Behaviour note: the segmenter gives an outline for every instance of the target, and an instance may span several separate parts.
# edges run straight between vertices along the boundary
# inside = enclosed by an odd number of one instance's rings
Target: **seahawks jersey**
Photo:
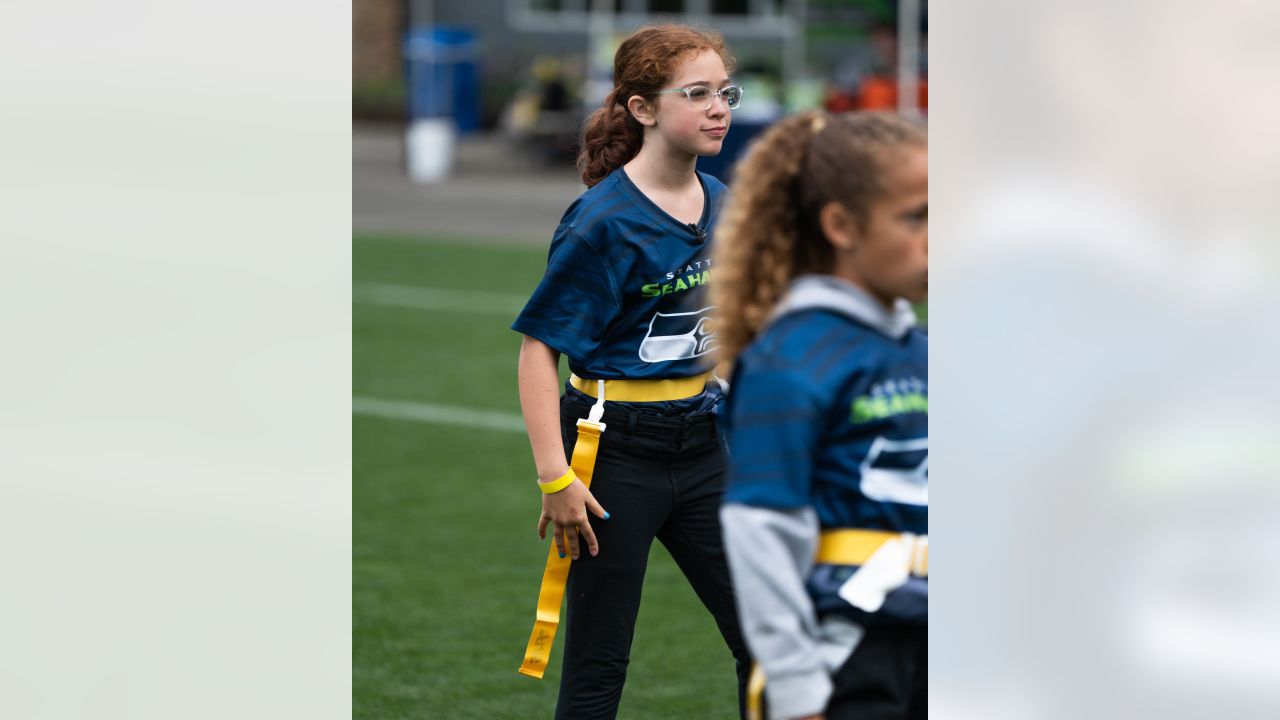
[[[927,336],[913,327],[914,317],[904,300],[892,314],[852,284],[829,276],[806,276],[795,281],[775,319],[737,360],[724,415],[731,460],[725,503],[786,511],[813,508],[819,530],[859,528],[927,536],[928,421]],[[840,593],[858,566],[817,566],[805,580],[818,613],[837,612],[860,622],[875,621],[921,623],[927,618],[927,579],[912,577],[860,609]]]
[[[568,357],[570,369],[580,377],[591,379],[661,379],[693,376],[712,368],[715,340],[708,328],[711,309],[706,287],[713,269],[710,235],[726,192],[725,186],[711,175],[696,173],[704,191],[704,211],[696,226],[681,223],[644,196],[621,167],[581,195],[567,209],[552,239],[545,275],[511,328],[541,341]]]

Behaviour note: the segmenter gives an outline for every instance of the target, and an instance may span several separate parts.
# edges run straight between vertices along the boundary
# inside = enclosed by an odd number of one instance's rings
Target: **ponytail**
[[[924,129],[892,113],[860,112],[832,116],[817,110],[786,117],[765,132],[736,167],[730,197],[717,231],[711,290],[718,317],[716,330],[721,360],[730,363],[760,331],[792,279],[807,273],[831,273],[836,257],[819,224],[819,211],[830,202],[839,202],[848,208],[857,222],[865,228],[871,203],[882,193],[883,155],[896,146],[928,144]]]
[[[610,173],[636,156],[643,144],[643,127],[631,114],[618,97],[618,87],[607,96],[603,106],[592,114],[584,125],[581,136],[577,167],[583,182],[588,188],[596,185]]]
[[[810,142],[828,121],[825,113],[813,111],[793,115],[775,124],[756,141],[734,171],[732,191],[717,230],[711,300],[717,309],[716,333],[721,361],[731,362],[760,330],[791,279],[796,275],[796,249],[800,246],[801,220],[798,198],[798,180]],[[830,246],[824,243],[828,259],[832,253]]]

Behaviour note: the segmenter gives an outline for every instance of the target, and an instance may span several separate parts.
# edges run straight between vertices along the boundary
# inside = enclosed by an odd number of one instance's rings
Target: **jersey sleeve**
[[[726,408],[730,457],[729,481],[724,502],[781,509],[794,509],[811,506],[811,482],[813,458],[825,423],[825,409],[818,393],[802,369],[787,362],[741,364],[732,380]]]
[[[609,269],[591,243],[571,227],[560,225],[553,239],[544,276],[512,326],[513,330],[535,338],[571,358],[581,360],[590,356],[603,341],[606,331],[621,309],[620,295]]]
[[[730,503],[722,507],[720,515],[726,556],[733,581],[735,600],[746,645],[763,669],[768,682],[767,699],[770,717],[790,718],[818,714],[827,706],[832,690],[832,677],[824,665],[819,647],[821,634],[814,605],[804,585],[818,544],[819,522],[814,509],[777,510]]]

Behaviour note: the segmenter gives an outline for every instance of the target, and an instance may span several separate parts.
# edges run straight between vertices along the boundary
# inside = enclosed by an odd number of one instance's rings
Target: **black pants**
[[[834,690],[825,713],[826,720],[926,720],[928,711],[927,692],[927,627],[870,626],[853,653],[833,678]]]
[[[927,718],[927,627],[869,627],[854,653],[834,677],[834,691],[826,714],[827,720],[922,720]]]
[[[566,587],[567,605],[562,673],[556,720],[615,719],[622,692],[650,547],[655,536],[666,547],[704,605],[710,610],[736,661],[739,688],[739,713],[743,713],[750,662],[739,628],[722,541],[719,517],[728,456],[712,415],[671,418],[647,416],[607,407],[603,420],[608,427],[602,436],[590,490],[612,517],[607,521],[589,516],[601,549],[595,558],[585,553],[572,563]],[[561,403],[562,434],[568,456],[576,440],[576,419],[587,416],[588,406],[566,398]]]

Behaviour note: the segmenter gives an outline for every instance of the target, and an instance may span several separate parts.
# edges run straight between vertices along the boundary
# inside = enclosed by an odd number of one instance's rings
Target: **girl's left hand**
[[[609,515],[580,480],[576,478],[573,483],[558,492],[542,495],[542,511],[538,523],[539,538],[545,538],[545,532],[548,524],[553,524],[552,533],[559,554],[563,558],[568,552],[575,561],[580,557],[578,533],[586,540],[588,552],[594,557],[599,551],[597,539],[588,519],[588,511],[603,519],[608,519]]]

